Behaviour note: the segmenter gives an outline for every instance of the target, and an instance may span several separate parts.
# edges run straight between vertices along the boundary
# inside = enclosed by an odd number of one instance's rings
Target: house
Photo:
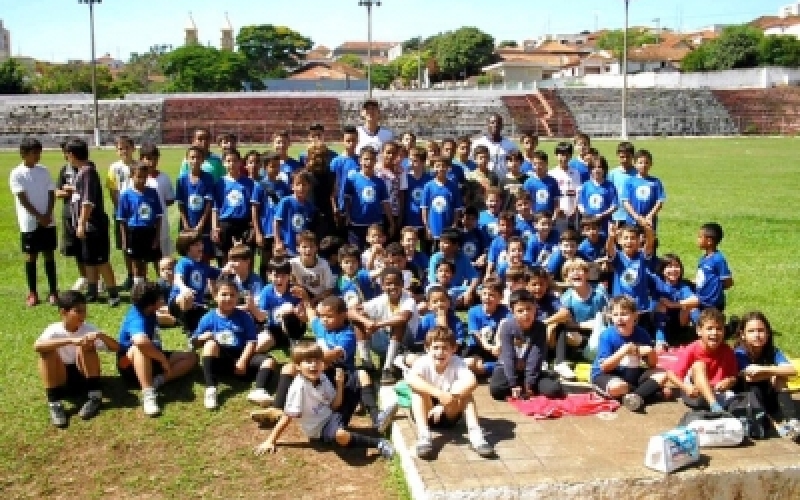
[[[329,62],[313,61],[305,61],[300,67],[292,71],[288,79],[295,80],[362,80],[366,78],[365,72],[343,63],[333,61]]]
[[[333,60],[332,53],[331,49],[323,45],[318,45],[305,54],[303,61],[308,62],[329,62]]]
[[[687,46],[663,44],[657,45],[647,45],[629,50],[628,55],[628,73],[675,71],[679,70],[681,61],[692,49]]]
[[[792,15],[784,17],[778,16],[762,16],[750,22],[750,25],[763,31],[765,35],[792,35],[800,38],[800,15]]]
[[[553,77],[582,77],[588,75],[619,74],[619,64],[616,58],[610,52],[601,50],[590,55],[578,61],[567,64]]]
[[[345,55],[356,55],[365,63],[367,62],[370,43],[365,41],[348,41],[343,43],[334,49],[332,55],[332,59],[338,59]],[[376,64],[385,64],[389,62],[389,53],[396,45],[403,45],[397,42],[385,42],[373,41],[371,45],[372,62]]]

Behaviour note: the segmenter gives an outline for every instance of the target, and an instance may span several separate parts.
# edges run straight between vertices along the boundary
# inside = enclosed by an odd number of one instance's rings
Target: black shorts
[[[195,304],[190,310],[183,312],[173,299],[168,304],[168,310],[169,314],[178,319],[183,326],[186,333],[190,336],[193,334],[201,318],[208,312],[208,308],[202,305]]]
[[[231,219],[229,220],[220,220],[219,225],[220,232],[219,235],[219,241],[216,245],[217,256],[227,257],[228,251],[232,248],[234,239],[249,245],[252,234],[251,227],[251,221],[248,219]]]
[[[61,387],[62,395],[64,398],[77,397],[85,397],[87,392],[86,377],[80,370],[76,364],[65,364],[66,374],[66,378],[65,382]]]
[[[215,374],[218,375],[229,376],[234,375],[238,377],[253,380],[259,370],[262,363],[271,356],[259,353],[253,355],[248,362],[246,374],[240,375],[235,375],[235,365],[242,353],[243,350],[220,347],[219,352],[219,357],[216,358],[213,365]]]
[[[132,260],[151,263],[157,262],[161,257],[161,250],[153,249],[153,241],[160,241],[160,236],[154,227],[128,227],[126,231],[126,247],[125,252]]]
[[[463,412],[452,418],[449,417],[443,412],[440,417],[437,423],[430,417],[428,417],[428,424],[429,428],[434,429],[450,429],[455,427],[462,421],[463,417]],[[434,407],[440,404],[437,398],[432,398],[432,403]]]
[[[340,426],[344,427],[348,425],[353,415],[361,400],[361,386],[357,371],[352,369],[344,368],[344,374],[345,378],[343,390],[342,404],[334,414],[338,414]],[[326,376],[335,388],[335,374],[336,364],[324,371]],[[334,428],[334,435],[336,429]]]
[[[114,238],[115,248],[119,250],[123,250],[122,243],[122,222],[119,220],[115,220],[114,227]]]
[[[21,248],[23,253],[30,254],[34,254],[42,252],[51,252],[56,250],[57,246],[57,231],[55,226],[47,227],[42,227],[38,226],[34,231],[28,232],[20,233]]]
[[[130,387],[136,387],[141,388],[132,361],[127,357],[126,353],[118,353],[117,358],[117,364],[118,372],[125,383]],[[152,367],[152,376],[154,377],[160,374],[163,374],[163,366],[151,359]],[[173,353],[172,351],[162,351],[169,361]]]
[[[79,240],[78,244],[79,246],[78,251],[75,256],[77,262],[92,266],[96,266],[108,263],[110,255],[110,239],[108,233],[107,228],[102,228],[98,230],[86,232],[85,238]]]
[[[272,336],[275,341],[275,347],[288,348],[291,344],[290,340],[299,340],[303,338],[307,329],[307,325],[300,320],[298,316],[292,313],[288,313],[284,315],[282,325],[270,325],[265,327],[264,331]]]
[[[80,241],[76,236],[70,220],[69,218],[63,218],[62,223],[62,231],[60,253],[66,257],[76,257],[80,249]]]

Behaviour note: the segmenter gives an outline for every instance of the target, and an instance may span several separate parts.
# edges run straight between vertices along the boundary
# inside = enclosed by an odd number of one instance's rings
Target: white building
[[[800,15],[800,2],[797,2],[784,6],[779,9],[779,16],[783,17],[796,16]]]
[[[11,57],[12,52],[11,45],[10,32],[4,27],[2,19],[0,19],[0,61],[3,61]]]

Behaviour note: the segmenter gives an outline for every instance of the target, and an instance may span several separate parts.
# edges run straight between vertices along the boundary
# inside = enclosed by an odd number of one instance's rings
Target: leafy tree
[[[375,64],[371,64],[371,83],[373,88],[388,89],[394,79],[394,73],[389,65]]]
[[[268,78],[283,78],[288,74],[288,70],[297,67],[313,45],[312,40],[287,27],[266,24],[260,25],[243,26],[239,31],[236,38],[236,43],[246,62],[252,69],[254,79],[261,80]]]
[[[505,47],[513,48],[517,48],[518,46],[518,42],[514,40],[503,40],[505,41],[501,41],[498,45],[498,48],[507,48]]]
[[[742,24],[742,26],[731,26],[724,29],[721,35],[713,44],[710,65],[714,70],[719,70],[755,67],[759,65],[759,45],[764,34],[759,30]]]
[[[341,63],[346,64],[355,68],[361,69],[365,66],[361,58],[354,54],[344,54],[336,60]]]
[[[453,32],[448,32],[434,36],[426,41],[423,46],[431,52],[441,73],[450,77],[457,77],[463,73],[467,76],[481,73],[483,67],[495,61],[496,57],[494,53],[495,46],[493,37],[474,27],[463,27]]]
[[[699,46],[687,54],[681,61],[681,70],[688,72],[700,72],[713,70],[709,66],[711,57],[712,47],[710,42]]]
[[[24,67],[13,58],[10,58],[0,65],[0,94],[26,94],[30,92],[29,77],[28,73]]]
[[[793,67],[800,67],[800,40],[794,36],[788,35],[771,35],[769,36],[764,36],[760,42],[758,48],[761,64],[770,66]]]
[[[404,54],[390,62],[389,65],[392,69],[395,75],[399,76],[405,83],[413,80],[417,80],[419,76],[419,64],[421,60],[423,69],[431,58],[431,53],[424,51],[421,55],[415,51]]]
[[[92,93],[92,64],[82,63],[52,64],[43,67],[40,75],[32,81],[35,92],[47,94],[68,93]],[[109,68],[103,65],[97,65],[96,72],[96,80],[97,94],[99,98],[111,97],[112,76]]]
[[[195,92],[238,91],[243,90],[243,82],[261,82],[254,78],[247,60],[241,52],[233,52],[200,45],[190,45],[178,48],[162,56],[163,71],[169,80],[166,90],[174,92]],[[261,88],[260,84],[253,88]]]
[[[163,91],[166,84],[153,78],[154,77],[163,76],[162,66],[162,57],[171,50],[171,46],[165,45],[156,45],[151,47],[149,51],[142,53],[132,53],[126,65],[117,74],[111,86],[110,93],[116,96],[123,96],[130,93],[158,93]]]
[[[402,43],[402,48],[403,52],[414,50],[418,50],[423,43],[424,45],[424,40],[419,36],[413,37],[407,40]]]
[[[613,30],[606,32],[597,38],[596,45],[598,49],[610,51],[616,57],[622,57],[624,45],[624,30]],[[647,44],[658,44],[658,36],[650,31],[641,28],[637,29],[628,29],[628,48],[640,47]]]

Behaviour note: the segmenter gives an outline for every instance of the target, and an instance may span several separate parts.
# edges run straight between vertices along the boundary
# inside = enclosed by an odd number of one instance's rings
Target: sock
[[[215,376],[213,368],[215,358],[207,356],[201,357],[203,375],[206,387],[215,387],[217,384],[216,376]]]
[[[44,265],[50,294],[57,294],[57,280],[56,265],[55,260],[45,260]]]
[[[377,424],[377,418],[380,411],[379,410],[374,386],[370,384],[369,386],[363,387],[361,389],[361,402],[369,414],[373,424]]]
[[[36,262],[31,262],[25,261],[25,271],[29,292],[36,293],[37,285],[37,277]]]
[[[119,296],[118,287],[116,286],[108,286],[107,288],[108,296],[111,298],[116,298]]]
[[[100,377],[92,377],[87,377],[85,384],[88,391],[88,397],[91,398],[102,399],[102,393],[100,389]]]
[[[87,288],[87,296],[92,297],[97,297],[98,293],[98,286],[97,282],[93,283],[88,283]]]
[[[639,395],[644,400],[654,395],[660,388],[660,384],[656,381],[649,378],[642,383],[635,389],[634,393]]]
[[[47,400],[49,403],[53,403],[61,401],[61,387],[60,387],[49,388],[45,389]]]
[[[357,340],[357,350],[359,357],[363,360],[370,360],[370,354],[369,349],[368,340]]]
[[[262,389],[266,390],[267,385],[270,379],[273,371],[269,368],[262,368],[258,370],[255,380],[255,389]]]
[[[353,432],[349,432],[350,436],[350,440],[347,447],[354,448],[377,448],[378,444],[380,443],[381,439]]]
[[[281,410],[284,408],[288,391],[294,379],[292,375],[280,374],[276,390],[275,397],[273,404],[274,407]]]
[[[396,358],[399,352],[400,347],[400,343],[394,339],[390,339],[383,370],[389,370],[392,368],[394,359]]]
[[[790,393],[785,391],[778,391],[777,394],[777,402],[780,409],[784,422],[798,417],[794,402],[792,398]]]

